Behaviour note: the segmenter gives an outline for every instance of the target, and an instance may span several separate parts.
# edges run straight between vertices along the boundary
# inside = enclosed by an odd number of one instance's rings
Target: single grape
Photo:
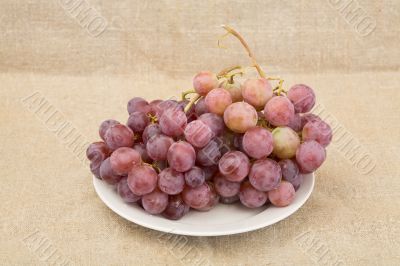
[[[213,139],[203,148],[198,151],[197,154],[196,161],[199,165],[204,166],[209,166],[216,165],[221,157],[220,146],[216,140],[217,139]]]
[[[128,127],[124,125],[120,124],[117,124],[112,126],[106,131],[105,136],[105,142],[107,145],[111,150],[115,150],[120,147],[132,147],[134,142],[134,134],[132,130]]]
[[[302,125],[302,119],[300,115],[301,114],[295,113],[294,115],[287,126],[291,128],[295,131],[297,132],[301,131],[303,126]]]
[[[282,176],[281,169],[278,163],[273,160],[269,159],[262,159],[254,162],[251,168],[249,175],[249,180],[253,187],[260,191],[264,191],[265,192],[276,188],[281,180]]]
[[[269,82],[269,81],[264,78],[250,78],[245,81],[241,86],[242,94],[244,101],[252,105],[258,110],[262,110],[267,102],[272,97],[273,93],[272,87]]]
[[[173,144],[172,144],[168,150],[167,157],[168,163],[170,167],[179,172],[185,172],[192,168],[193,167],[195,163],[196,155],[194,148],[187,142],[183,141],[180,141]]]
[[[214,137],[216,136],[220,136],[224,132],[225,126],[223,119],[219,116],[215,114],[211,113],[207,113],[203,114],[197,119],[201,121],[209,127],[213,133]]]
[[[95,177],[99,179],[102,179],[100,175],[100,168],[101,164],[100,163],[100,167],[97,163],[91,162],[90,163],[90,170]]]
[[[225,153],[222,157],[219,162],[219,170],[221,174],[223,174],[226,179],[233,182],[239,182],[243,180],[248,174],[250,169],[250,162],[248,157],[243,153],[239,151],[232,151]]]
[[[140,157],[141,157],[143,162],[150,163],[152,162],[152,160],[148,155],[146,148],[146,147],[147,146],[142,143],[136,143],[135,145],[134,143],[133,149],[139,153]]]
[[[135,150],[131,148],[126,147],[122,147],[117,149],[111,154],[110,159],[111,167],[116,174],[121,175],[126,175],[133,167],[141,164],[142,160],[140,154]]]
[[[187,119],[186,115],[183,111],[174,109],[171,108],[164,111],[160,119],[159,123],[161,130],[164,134],[172,137],[176,137],[182,135],[187,124]]]
[[[185,214],[189,212],[190,207],[184,203],[184,202],[180,194],[178,195],[169,196],[169,199],[168,204],[162,215],[168,219],[173,220],[178,220],[182,218]]]
[[[159,99],[158,100],[154,100],[149,103],[149,107],[150,109],[149,113],[154,116],[156,116],[160,111],[160,104],[164,101]]]
[[[297,150],[296,155],[296,160],[300,168],[299,168],[301,173],[310,173],[314,171],[322,165],[326,158],[326,152],[323,146],[314,140],[310,140],[305,142],[301,144]]]
[[[102,162],[100,168],[100,177],[107,183],[111,185],[115,185],[116,184],[121,180],[122,176],[116,174],[112,169],[110,161],[110,157],[109,157]]]
[[[201,116],[202,114],[209,113],[209,111],[205,102],[205,99],[204,98],[200,98],[202,99],[198,100],[195,106],[195,112],[197,116]]]
[[[268,197],[271,203],[275,206],[279,207],[283,207],[287,206],[291,203],[292,203],[295,197],[295,190],[293,186],[290,182],[284,181],[282,181],[277,188],[268,192]]]
[[[202,168],[204,172],[205,176],[205,181],[207,181],[211,180],[212,177],[216,174],[218,170],[218,166],[217,165],[213,165],[211,166],[207,166]]]
[[[290,159],[287,159],[279,161],[279,164],[281,168],[282,174],[283,179],[284,179],[292,184],[296,191],[299,188],[303,181],[303,175],[299,173],[299,169],[295,161]]]
[[[306,113],[301,116],[301,127],[302,129],[305,125],[306,124],[311,121],[321,121],[322,119],[318,116],[314,114],[310,113]]]
[[[241,184],[239,195],[239,198],[242,204],[247,207],[250,208],[256,208],[260,207],[266,203],[267,202],[268,194],[265,192],[260,191],[254,188],[249,181],[246,181]]]
[[[159,173],[158,186],[160,190],[170,195],[175,195],[181,193],[184,187],[185,183],[184,175],[182,173],[178,172],[171,168],[166,168]]]
[[[201,185],[205,182],[205,171],[199,167],[195,166],[192,168],[184,174],[185,181],[187,185],[193,188],[197,187]]]
[[[327,147],[330,143],[332,139],[332,130],[329,124],[325,123],[325,122],[321,120],[319,121],[311,121],[306,124],[303,128],[302,133],[302,137],[303,141],[314,140],[316,141],[324,147]]]
[[[293,118],[294,114],[294,107],[293,105],[287,97],[281,96],[275,96],[269,100],[265,106],[264,111],[264,115],[266,120],[275,126],[284,126],[288,125]]]
[[[160,127],[158,124],[154,124],[152,123],[147,126],[146,127],[143,132],[142,137],[144,145],[145,144],[147,144],[148,140],[153,137],[153,136],[162,134]]]
[[[163,212],[166,208],[168,204],[168,195],[165,193],[157,189],[156,189],[150,193],[143,196],[141,201],[142,205],[145,210],[146,211],[151,214],[159,214]]]
[[[243,137],[242,141],[242,145],[245,152],[251,157],[257,159],[270,155],[273,149],[273,138],[271,133],[267,129],[257,126],[247,130]]]
[[[237,133],[242,133],[246,132],[250,128],[256,126],[258,119],[257,112],[254,107],[247,103],[243,102],[237,102],[232,104],[227,107],[224,113],[224,121],[227,127],[231,130]]]
[[[294,157],[296,153],[296,151],[300,144],[300,139],[296,132],[291,129],[292,128],[286,127],[277,127],[272,131],[273,141],[273,154],[279,158],[282,159],[286,159]]]
[[[192,208],[196,209],[200,209],[206,207],[210,200],[212,193],[209,183],[206,182],[201,185],[195,188],[192,188],[188,186],[185,187],[182,193],[182,198],[185,203]]]
[[[230,197],[234,196],[238,194],[240,189],[240,183],[238,182],[232,182],[224,178],[221,174],[218,174],[214,176],[213,181],[216,191],[220,196],[225,197]]]
[[[213,132],[211,130],[209,126],[208,126],[200,120],[195,120],[189,123],[188,123],[184,131],[184,135],[186,140],[195,147],[200,148],[201,148],[207,145],[210,141],[213,136]]]
[[[167,154],[170,147],[174,142],[174,140],[170,137],[161,134],[159,135],[155,135],[148,140],[146,145],[147,153],[149,157],[156,161],[160,161],[168,159],[167,158]]]
[[[314,105],[315,103],[315,95],[313,90],[309,87],[305,85],[301,84],[298,84],[293,86],[288,90],[287,96],[293,104],[294,108],[297,113],[305,113],[310,111]]]
[[[212,89],[217,88],[218,84],[218,80],[215,74],[212,73],[208,71],[203,71],[199,73],[193,78],[193,86],[196,92],[201,95],[204,96],[208,94]]]
[[[237,202],[238,200],[239,202],[239,194],[236,195],[231,197],[224,197],[220,196],[220,202],[224,204],[232,204]]]
[[[127,177],[123,177],[119,182],[117,186],[117,191],[120,196],[125,202],[129,203],[133,203],[138,201],[141,197],[133,193],[128,186]]]
[[[106,144],[103,142],[94,142],[87,147],[86,154],[87,158],[91,161],[92,167],[94,169],[99,168],[102,162],[110,155],[110,151]]]
[[[211,183],[205,183],[209,185],[210,189],[209,197],[208,202],[204,207],[196,209],[199,211],[208,211],[210,210],[218,204],[219,200],[219,196],[216,192],[214,185]]]
[[[221,86],[221,87],[225,89],[229,92],[231,96],[232,102],[236,102],[243,101],[243,99],[241,87],[239,83],[237,82],[233,82],[235,83],[226,83]]]
[[[128,177],[128,185],[132,192],[137,195],[141,196],[147,194],[151,192],[156,188],[158,179],[158,176],[156,172],[151,166],[145,165],[138,165],[140,166],[136,166],[129,172]]]
[[[134,132],[138,133],[142,133],[147,126],[150,122],[150,120],[146,113],[140,112],[134,112],[130,114],[130,115],[127,122],[127,126]]]
[[[127,106],[127,110],[129,114],[131,114],[138,111],[141,112],[143,112],[147,114],[150,110],[150,107],[147,101],[142,98],[138,97],[134,97],[128,102]]]
[[[207,109],[212,113],[219,115],[223,115],[224,112],[227,107],[231,104],[232,104],[232,99],[230,93],[226,90],[221,88],[217,88],[210,91],[205,98],[205,102],[207,106]]]
[[[110,119],[102,122],[99,128],[99,135],[104,141],[105,137],[105,134],[108,129],[113,125],[117,124],[121,124],[117,121],[112,119]]]

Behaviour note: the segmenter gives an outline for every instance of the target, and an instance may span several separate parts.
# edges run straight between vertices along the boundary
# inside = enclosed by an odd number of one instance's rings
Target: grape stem
[[[191,108],[195,102],[201,98],[201,95],[200,95],[196,93],[196,94],[185,107],[184,110],[185,113],[187,113]]]
[[[225,76],[229,73],[235,70],[241,69],[243,68],[239,65],[235,66],[228,67],[222,70],[218,73],[217,78],[219,79]]]
[[[260,66],[257,62],[253,54],[248,45],[242,36],[235,30],[229,26],[225,25],[221,25],[228,33],[236,37],[241,43],[247,52],[252,61],[253,65],[256,69],[260,76],[260,77],[265,78],[266,78],[266,76],[264,72]]]
[[[283,85],[282,87],[284,80],[282,79],[281,78],[278,85],[277,94],[279,96],[283,90]]]
[[[186,96],[189,94],[191,94],[197,92],[193,89],[192,89],[182,92],[182,100],[186,100]]]

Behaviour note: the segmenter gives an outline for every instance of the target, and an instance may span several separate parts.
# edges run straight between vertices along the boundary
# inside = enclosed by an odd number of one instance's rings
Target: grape
[[[311,121],[321,121],[322,119],[318,116],[311,113],[308,113],[301,116],[301,127],[302,129],[305,125],[306,124]]]
[[[193,188],[197,187],[201,185],[205,182],[205,171],[202,169],[196,166],[195,166],[192,168],[184,174],[185,181],[187,185]]]
[[[148,213],[153,214],[159,214],[163,212],[166,208],[168,204],[168,194],[164,193],[157,189],[154,190],[154,191],[150,193],[143,196],[141,201],[143,207]]]
[[[261,159],[254,162],[251,168],[249,175],[249,180],[253,187],[260,191],[268,191],[273,189],[278,186],[282,176],[281,169],[278,163],[273,160],[269,159]]]
[[[296,153],[296,151],[300,144],[300,139],[296,132],[291,129],[292,128],[286,127],[277,127],[272,131],[273,141],[273,154],[277,156],[278,158],[282,159],[286,159],[294,157]]]
[[[150,122],[150,120],[146,113],[140,112],[134,112],[130,114],[130,115],[127,122],[127,126],[133,130],[131,131],[138,133],[142,133],[146,127]]]
[[[208,203],[203,207],[197,209],[197,210],[202,211],[208,211],[210,210],[218,204],[219,200],[219,196],[216,192],[214,185],[211,183],[206,183],[208,184],[210,188],[210,193],[207,195],[209,196]]]
[[[272,88],[269,82],[264,78],[252,78],[248,79],[243,83],[241,88],[244,101],[252,105],[258,110],[262,110],[267,102],[272,97],[273,93]]]
[[[133,167],[142,163],[141,157],[139,153],[135,150],[131,148],[126,147],[122,147],[117,149],[111,154],[110,159],[111,167],[116,174],[120,175],[124,175],[128,173]]]
[[[185,183],[184,175],[181,173],[176,171],[171,168],[166,168],[160,172],[159,175],[158,186],[160,190],[170,195],[175,195],[181,193],[184,187]]]
[[[146,145],[145,145],[142,143],[136,143],[135,145],[134,143],[133,149],[138,152],[143,161],[147,163],[151,163],[152,159],[149,157],[146,149]]]
[[[293,202],[295,195],[295,190],[293,186],[290,182],[284,181],[282,181],[277,188],[268,192],[268,197],[271,203],[275,206],[279,207],[283,207],[287,206],[291,203]]]
[[[222,197],[221,195],[220,200],[220,202],[224,204],[232,204],[237,202],[238,200],[239,202],[239,196],[237,193],[237,195],[230,197]]]
[[[103,142],[94,142],[87,147],[86,154],[87,158],[91,161],[92,167],[94,169],[99,168],[102,162],[110,155],[110,151],[106,144]]]
[[[208,126],[200,120],[197,120],[190,122],[186,127],[184,131],[185,138],[189,143],[198,148],[201,148],[207,145],[210,141],[213,136],[213,132],[211,130],[209,126]]]
[[[120,147],[132,147],[134,142],[134,135],[131,129],[128,127],[124,125],[120,124],[117,124],[112,126],[106,131],[105,136],[105,142],[107,145],[111,150],[115,150]]]
[[[240,189],[240,183],[236,182],[231,182],[224,178],[221,174],[218,174],[214,176],[213,181],[216,191],[218,194],[224,197],[230,197],[234,196],[238,194]]]
[[[300,168],[300,172],[305,173],[310,173],[314,171],[321,166],[326,158],[326,153],[324,147],[317,142],[313,140],[307,141],[301,144],[297,150],[296,155],[296,160]]]
[[[219,136],[224,132],[225,126],[223,119],[219,116],[215,114],[211,113],[204,113],[206,114],[202,114],[198,119],[208,126],[211,130],[213,132],[214,136]]]
[[[240,84],[236,82],[232,83],[227,83],[222,85],[222,88],[226,89],[230,94],[231,96],[232,102],[238,102],[243,100],[243,98]]]
[[[100,175],[100,166],[93,162],[90,162],[90,170],[95,177],[99,179],[102,179]]]
[[[197,116],[201,116],[202,114],[209,113],[209,111],[205,102],[205,99],[204,98],[200,98],[202,99],[198,100],[195,106],[195,112]]]
[[[237,150],[244,152],[246,151],[243,148],[243,139],[244,135],[242,134],[235,134],[234,136],[233,143],[233,147]]]
[[[218,86],[218,80],[215,74],[212,73],[208,71],[203,71],[199,73],[193,78],[193,86],[196,92],[201,95],[203,96],[207,95],[210,91]]]
[[[242,145],[245,152],[251,157],[257,159],[270,155],[273,149],[273,138],[271,133],[267,130],[261,127],[256,126],[247,130],[243,137],[242,141]]]
[[[133,194],[133,193],[128,186],[127,177],[123,177],[119,182],[117,186],[117,191],[120,196],[125,202],[129,203],[133,203],[138,201],[141,197],[137,195]]]
[[[328,146],[332,139],[332,130],[329,124],[325,123],[325,122],[321,120],[319,121],[311,121],[306,124],[305,125],[302,132],[302,138],[304,141],[313,140],[317,141],[320,144],[324,147]]]
[[[297,113],[305,113],[310,111],[314,105],[315,103],[315,95],[313,90],[309,87],[305,85],[301,84],[298,84],[293,86],[288,90],[287,96],[293,104],[294,108]]]
[[[168,219],[173,220],[178,220],[184,216],[185,214],[189,212],[190,207],[184,203],[183,199],[182,199],[181,195],[172,195],[174,196],[169,196],[169,199],[168,204],[162,215]]]
[[[217,142],[217,141],[213,139],[203,148],[198,151],[196,159],[197,163],[203,166],[211,166],[217,164],[219,160],[221,157],[220,146]]]
[[[205,102],[209,111],[218,115],[223,115],[224,112],[227,107],[231,104],[232,104],[232,99],[230,93],[226,90],[221,88],[217,88],[210,91],[205,98]]]
[[[122,177],[122,176],[117,175],[112,169],[111,167],[110,158],[106,158],[101,164],[100,169],[100,177],[107,183],[111,185],[114,185],[118,183]]]
[[[156,116],[159,120],[165,111],[170,109],[183,111],[182,105],[181,107],[176,100],[166,100],[157,104],[157,108],[153,108],[155,111],[156,109]]]
[[[168,159],[167,158],[167,154],[170,147],[174,142],[174,140],[170,137],[161,134],[159,135],[155,135],[148,140],[146,146],[148,156],[154,160],[159,161]]]
[[[248,157],[243,153],[239,151],[232,151],[225,153],[222,157],[219,162],[219,170],[221,174],[223,174],[226,179],[233,182],[240,182],[248,175],[250,167],[250,163]]]
[[[242,133],[246,132],[250,128],[256,126],[258,120],[258,116],[256,111],[253,106],[247,103],[243,102],[237,102],[232,104],[227,107],[224,113],[224,120],[227,127],[233,131],[237,133]]]
[[[284,126],[288,125],[293,118],[294,114],[294,107],[293,105],[287,97],[281,96],[275,96],[265,104],[264,113],[265,119],[275,126]]]
[[[196,154],[194,148],[188,143],[184,141],[180,141],[171,145],[168,151],[167,155],[167,159],[170,166],[170,167],[179,172],[185,172],[187,171],[194,166],[196,157]]]
[[[127,107],[128,113],[131,114],[138,111],[141,112],[148,113],[150,109],[150,107],[147,101],[142,98],[138,97],[134,97],[128,102]]]
[[[252,186],[249,181],[246,181],[241,184],[239,195],[239,198],[242,204],[247,207],[250,208],[256,208],[260,207],[266,203],[267,201],[268,194],[265,192],[259,191]]]
[[[157,135],[162,134],[160,127],[158,124],[152,124],[154,123],[150,124],[144,129],[142,136],[143,142],[145,144],[147,144],[148,140],[154,136]]]
[[[294,114],[294,115],[287,126],[291,128],[295,131],[297,132],[301,131],[303,127],[302,124],[302,120],[301,116],[297,113]]]
[[[106,132],[111,126],[116,124],[120,124],[119,122],[115,120],[110,119],[102,122],[99,128],[99,135],[104,141],[105,137],[105,134]]]
[[[184,131],[184,129],[187,123],[187,119],[186,115],[183,111],[171,108],[164,111],[160,119],[159,123],[161,130],[164,134],[172,137],[176,137],[182,135]]]
[[[132,192],[137,195],[141,196],[147,194],[151,192],[156,188],[158,179],[158,176],[156,172],[151,166],[145,165],[138,165],[140,166],[136,166],[129,172],[128,177],[128,185]]]
[[[149,110],[150,108],[149,113],[154,116],[155,116],[159,113],[160,109],[160,104],[164,101],[162,100],[154,100],[149,103]]]
[[[297,165],[295,161],[290,159],[280,160],[279,164],[281,168],[282,174],[283,179],[284,179],[292,184],[296,190],[298,189],[303,181],[303,175],[299,173],[299,170]]]
[[[201,168],[203,169],[205,176],[205,181],[207,181],[211,180],[211,179],[218,170],[218,166],[217,165],[214,165],[205,167]]]
[[[206,207],[210,200],[212,193],[210,185],[206,182],[201,185],[195,188],[192,188],[188,186],[185,187],[182,193],[182,198],[184,202],[192,208],[196,209],[200,209]]]

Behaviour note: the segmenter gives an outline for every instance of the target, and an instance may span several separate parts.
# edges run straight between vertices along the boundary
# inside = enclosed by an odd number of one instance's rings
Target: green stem
[[[185,100],[187,95],[194,93],[195,93],[197,92],[193,89],[189,90],[182,92],[182,100]]]
[[[185,114],[186,113],[190,110],[194,103],[202,97],[203,96],[201,96],[198,94],[196,94],[185,107],[184,110]]]

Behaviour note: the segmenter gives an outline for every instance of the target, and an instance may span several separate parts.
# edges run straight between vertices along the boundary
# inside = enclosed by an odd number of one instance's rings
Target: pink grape
[[[298,84],[293,86],[288,90],[287,96],[293,104],[294,108],[297,113],[305,113],[310,111],[315,104],[315,96],[314,92],[311,88],[306,85],[300,84]]]
[[[269,81],[264,78],[252,78],[248,79],[243,83],[241,88],[244,101],[252,105],[258,110],[262,110],[267,102],[271,99],[273,94],[272,87],[269,82]]]
[[[213,133],[208,125],[207,125],[200,120],[195,120],[187,124],[187,125],[184,131],[185,138],[188,142],[194,146],[194,147],[201,148],[207,145],[210,141],[213,136]]]
[[[273,149],[273,138],[271,133],[267,129],[257,126],[247,130],[243,137],[242,142],[243,148],[246,153],[251,157],[257,159],[270,155]]]
[[[239,202],[239,194],[236,195],[231,197],[222,197],[221,195],[220,200],[220,202],[224,204],[232,204],[237,202],[238,200]]]
[[[111,167],[115,173],[119,175],[123,175],[128,174],[128,173],[133,167],[141,164],[142,160],[140,154],[135,150],[131,148],[126,147],[122,147],[117,149],[111,154],[110,159]]]
[[[150,109],[149,113],[154,116],[158,115],[157,114],[160,110],[160,104],[164,101],[159,99],[160,100],[154,100],[149,103],[149,107]]]
[[[99,128],[99,135],[104,141],[105,137],[105,134],[108,129],[113,125],[117,124],[121,124],[117,121],[112,119],[109,119],[102,122]]]
[[[142,134],[143,143],[146,144],[147,144],[148,140],[153,137],[153,136],[162,134],[160,127],[158,124],[149,124],[144,130]]]
[[[246,132],[250,128],[256,126],[258,119],[257,112],[254,107],[247,103],[243,102],[237,102],[232,104],[227,107],[224,113],[224,121],[227,127],[231,130],[237,133],[242,133]]]
[[[125,202],[129,203],[133,203],[138,201],[141,197],[137,195],[134,194],[130,189],[128,185],[127,178],[128,177],[123,177],[119,182],[117,186],[117,191],[119,195]]]
[[[142,98],[138,97],[134,97],[128,102],[127,106],[127,110],[129,114],[131,114],[138,111],[141,112],[143,112],[147,114],[150,110],[150,107],[148,102]]]
[[[138,133],[142,133],[147,126],[150,122],[150,120],[146,113],[140,112],[134,112],[130,114],[130,115],[127,122],[127,126],[134,132]]]
[[[217,193],[221,196],[226,197],[230,197],[234,196],[238,194],[240,189],[240,183],[238,182],[232,182],[224,178],[221,174],[216,174],[218,175],[214,176],[213,182]]]
[[[305,125],[306,124],[311,121],[322,121],[322,119],[318,116],[314,114],[310,113],[306,113],[301,116],[301,127],[302,129]]]
[[[159,214],[163,212],[166,208],[168,204],[168,195],[165,193],[157,189],[156,189],[150,193],[143,196],[141,201],[142,205],[145,210],[146,211],[151,214]]]
[[[323,146],[314,140],[310,140],[305,142],[301,144],[297,150],[296,155],[296,160],[299,166],[302,173],[310,173],[314,171],[322,165],[326,158],[326,152]]]
[[[140,157],[141,157],[143,162],[150,163],[152,160],[148,155],[146,148],[146,147],[147,146],[142,143],[136,143],[135,145],[134,143],[133,149],[139,153]]]
[[[102,180],[111,185],[114,185],[118,183],[122,177],[122,176],[116,174],[112,169],[110,161],[110,158],[106,158],[101,164],[100,169],[100,176]]]
[[[205,182],[205,172],[202,168],[195,166],[192,168],[184,174],[185,181],[187,185],[193,188],[197,187],[201,185]]]
[[[296,132],[291,129],[292,128],[286,127],[277,127],[272,131],[273,141],[273,154],[279,158],[282,159],[288,159],[294,157],[298,148],[300,144],[300,139]]]
[[[197,153],[196,161],[199,165],[204,166],[211,166],[217,164],[221,156],[220,146],[216,140],[211,140],[204,148],[200,149]]]
[[[205,181],[207,181],[211,180],[212,177],[216,174],[218,170],[218,166],[217,165],[213,165],[211,166],[204,167],[201,169],[203,169],[205,176]]]
[[[212,90],[206,95],[205,100],[206,105],[208,110],[212,113],[214,113],[218,115],[223,115],[223,114],[225,110],[232,102],[231,94],[226,90],[221,88],[217,88]]]
[[[166,100],[157,104],[157,108],[152,108],[158,112],[156,112],[156,116],[159,120],[165,111],[170,109],[183,111],[183,109],[181,105],[175,100]]]
[[[179,172],[185,172],[192,168],[193,167],[195,163],[196,155],[194,148],[187,142],[183,141],[179,141],[171,145],[168,151],[167,155],[167,159],[170,166],[170,167]]]
[[[101,179],[102,179],[100,175],[100,166],[93,162],[90,162],[90,170],[91,172],[96,178]]]
[[[292,203],[295,197],[295,190],[293,186],[290,182],[284,181],[282,181],[277,188],[268,192],[268,197],[271,203],[275,206],[279,207],[283,207],[287,206],[291,203]]]
[[[110,155],[110,151],[106,144],[105,143],[100,141],[101,142],[95,142],[89,145],[86,151],[86,155],[93,165],[93,169],[98,168],[99,168],[102,162]]]
[[[294,114],[294,115],[287,126],[291,128],[295,131],[298,132],[302,130],[302,120],[301,116],[297,113]]]
[[[128,127],[124,125],[120,124],[115,124],[108,129],[105,134],[105,142],[107,145],[111,150],[115,150],[120,147],[132,147],[134,142],[134,134],[132,130]]]
[[[173,220],[177,220],[181,219],[184,215],[188,213],[190,208],[189,206],[185,204],[180,194],[178,195],[169,196],[169,199],[168,204],[162,215],[168,219]]]
[[[168,109],[163,112],[163,113],[160,119],[159,123],[161,130],[164,134],[172,137],[176,137],[182,135],[187,124],[187,119],[186,115],[183,111],[174,109]]]
[[[197,74],[193,79],[193,86],[196,92],[201,95],[203,96],[207,95],[210,91],[218,86],[218,80],[216,75],[208,71],[202,71]]]
[[[219,170],[221,174],[223,174],[226,179],[233,182],[239,182],[243,180],[248,174],[250,169],[250,162],[248,157],[243,153],[239,151],[232,151],[225,153],[222,157],[219,162]]]
[[[243,101],[243,99],[241,87],[239,83],[235,82],[233,83],[227,83],[222,85],[222,88],[226,89],[230,94],[231,96],[232,102],[236,102]]]
[[[196,210],[203,211],[208,211],[215,207],[218,204],[219,200],[219,196],[216,192],[214,185],[211,183],[206,183],[209,185],[210,189],[209,197],[208,202],[204,207],[200,208],[199,208]]]
[[[201,121],[209,127],[213,133],[214,136],[220,136],[224,132],[225,126],[223,119],[219,116],[215,114],[211,113],[207,113],[203,114],[197,119]]]
[[[210,185],[206,182],[201,185],[195,188],[192,188],[188,186],[185,187],[182,193],[182,198],[185,203],[192,208],[196,209],[200,209],[206,207],[209,202],[213,192],[212,191]]]
[[[266,203],[267,201],[268,194],[265,192],[260,191],[256,189],[247,181],[246,181],[241,184],[239,195],[239,198],[242,204],[245,206],[249,208],[256,208],[260,207]]]
[[[264,115],[266,120],[275,126],[284,126],[288,125],[293,118],[294,114],[294,107],[293,105],[287,97],[281,96],[275,96],[269,100],[265,106],[264,111]]]
[[[161,191],[170,195],[175,195],[181,193],[184,187],[185,183],[184,175],[181,173],[176,171],[171,168],[166,168],[159,173],[158,186]]]
[[[140,166],[136,166],[129,172],[128,177],[128,185],[132,192],[137,195],[141,196],[147,194],[151,192],[156,188],[158,179],[158,176],[156,172],[151,166],[145,165],[138,165]]]
[[[299,173],[299,169],[295,161],[290,159],[287,159],[279,161],[279,164],[281,168],[282,174],[283,179],[284,179],[292,184],[296,190],[298,189],[303,181],[303,175]]]
[[[281,169],[279,165],[276,161],[269,159],[261,159],[254,162],[251,168],[249,175],[249,180],[253,187],[260,191],[268,191],[273,189],[277,187],[282,177]]]
[[[306,124],[303,128],[302,134],[302,138],[304,141],[313,140],[317,141],[320,144],[324,147],[327,147],[330,143],[332,139],[332,130],[329,124],[325,123],[325,122],[321,120],[319,121],[311,121]]]
[[[167,154],[170,147],[174,142],[174,140],[170,137],[161,134],[159,135],[155,135],[148,140],[146,145],[147,153],[149,157],[156,161],[160,161],[168,159],[167,158]]]
[[[197,116],[201,116],[202,114],[209,113],[209,111],[205,102],[205,99],[204,98],[200,98],[202,99],[198,100],[195,106],[195,112]]]

